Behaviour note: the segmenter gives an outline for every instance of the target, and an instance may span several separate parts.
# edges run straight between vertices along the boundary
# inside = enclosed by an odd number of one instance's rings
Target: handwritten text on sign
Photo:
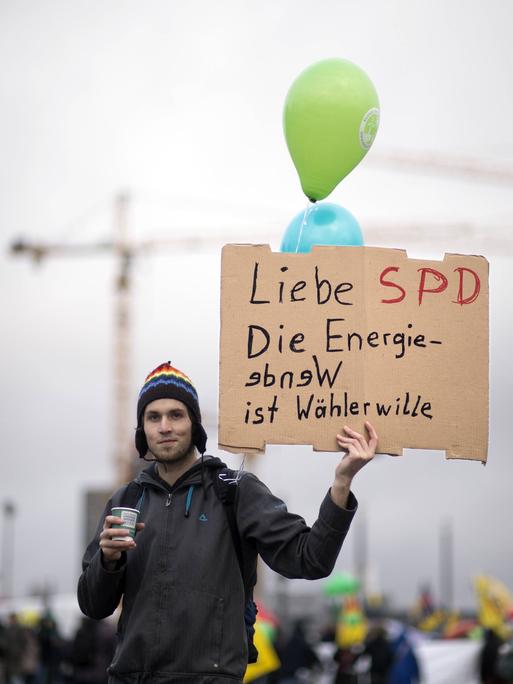
[[[397,453],[404,447],[445,449],[448,456],[486,460],[488,388],[488,266],[484,258],[449,255],[441,262],[410,260],[403,251],[377,248],[316,247],[310,255],[273,254],[267,246],[230,246],[223,249],[219,446],[236,451],[261,450],[266,443],[311,444],[318,450],[337,450],[335,435],[346,422],[361,431],[366,418],[376,425],[380,438],[379,450]]]

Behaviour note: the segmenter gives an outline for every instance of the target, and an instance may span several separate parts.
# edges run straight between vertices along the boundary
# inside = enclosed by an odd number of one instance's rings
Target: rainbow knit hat
[[[189,377],[168,362],[160,365],[148,374],[140,391],[137,406],[137,427],[135,439],[135,444],[141,458],[146,455],[148,448],[143,426],[143,417],[145,407],[154,400],[166,398],[175,399],[185,404],[189,409],[193,423],[192,437],[194,446],[203,454],[206,447],[207,436],[201,423],[201,414],[196,390]]]

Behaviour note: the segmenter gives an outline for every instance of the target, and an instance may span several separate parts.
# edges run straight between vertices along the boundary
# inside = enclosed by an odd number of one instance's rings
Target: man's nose
[[[171,431],[172,427],[172,422],[165,416],[164,415],[161,419],[159,426],[159,430],[162,432],[167,432]]]

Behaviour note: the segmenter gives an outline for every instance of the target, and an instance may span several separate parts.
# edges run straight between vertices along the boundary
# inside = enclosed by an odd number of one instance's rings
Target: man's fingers
[[[355,439],[355,438],[343,436],[344,435],[339,435],[338,437],[338,441],[346,443],[359,444],[358,440]]]
[[[103,549],[107,548],[115,550],[123,550],[131,548],[135,545],[133,538],[129,535],[128,530],[121,528],[108,528],[102,532],[100,536],[100,547]]]
[[[106,527],[102,532],[100,536],[104,537],[121,536],[128,536],[130,531],[126,528],[120,527]]]
[[[128,529],[124,527],[113,527],[113,525],[122,525],[124,521],[119,516],[107,515],[104,521],[104,526],[100,536],[99,545],[105,557],[110,561],[117,560],[121,557],[122,552],[135,548],[136,544]],[[145,524],[141,522],[136,524],[137,531],[143,530]]]
[[[372,444],[375,449],[377,446],[378,440],[378,436],[375,429],[369,421],[365,421],[365,425],[370,437],[370,440],[369,444]]]
[[[111,552],[121,552],[135,547],[135,542],[130,536],[125,540],[115,540],[108,538],[101,540],[99,546],[104,551]]]
[[[339,445],[347,448],[351,447],[351,453],[356,456],[360,456],[366,453],[367,449],[367,443],[362,444],[361,441],[356,438],[351,437],[341,436],[338,441]]]
[[[356,441],[349,438],[343,438],[340,440],[338,440],[338,444],[341,450],[351,457],[361,457],[359,444]]]
[[[116,540],[109,538],[105,538],[101,540],[99,544],[101,548],[109,548],[113,549],[122,550],[126,548],[129,548],[135,544],[134,540],[130,537],[124,540],[116,539]]]
[[[355,440],[356,440],[361,447],[365,450],[369,447],[366,440],[364,436],[348,427],[349,426],[344,426],[344,431],[348,434]]]
[[[110,515],[105,517],[104,526],[100,537],[123,536],[128,536],[130,533],[129,529],[125,527],[113,527],[113,525],[123,525],[124,521],[122,518]],[[144,528],[145,524],[141,522],[136,524],[136,529],[141,530]]]
[[[123,524],[124,520],[120,517],[111,515],[107,515],[104,521],[103,530],[111,528],[115,524],[119,525]]]
[[[339,446],[344,450],[352,453],[357,454],[360,446],[358,442],[354,439],[341,436],[337,436],[337,441]]]
[[[122,541],[130,540],[132,537],[128,534],[128,530],[123,530],[115,528],[109,528],[108,530],[104,530],[101,534],[99,538],[114,541],[123,538]]]
[[[365,436],[355,431],[348,426],[344,426],[343,431],[350,436],[349,438],[342,435],[340,437],[344,440],[352,439],[354,443],[359,445],[366,454],[370,451],[375,452],[378,442],[378,436],[375,429],[369,421],[365,421],[365,427],[369,436],[369,440],[368,442]]]

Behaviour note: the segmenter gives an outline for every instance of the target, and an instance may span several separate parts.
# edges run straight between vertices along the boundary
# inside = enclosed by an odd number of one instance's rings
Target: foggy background
[[[50,256],[37,265],[8,251],[18,238],[54,244],[96,244],[113,239],[116,194],[128,194],[128,233],[134,241],[153,239],[160,245],[136,258],[132,278],[132,426],[138,390],[150,370],[167,359],[190,376],[198,390],[209,438],[208,452],[223,457],[234,468],[241,459],[216,450],[220,245],[227,242],[268,243],[277,250],[288,221],[307,205],[282,133],[282,109],[287,90],[296,76],[311,63],[329,57],[347,58],[363,68],[376,86],[381,106],[381,125],[370,153],[327,199],[350,209],[361,225],[366,243],[405,248],[410,256],[443,258],[444,251],[484,255],[490,260],[490,443],[488,464],[445,460],[442,452],[407,451],[402,458],[378,457],[353,483],[361,508],[336,567],[354,571],[357,535],[367,536],[369,588],[386,594],[400,607],[412,604],[420,584],[428,581],[440,597],[440,538],[442,529],[453,529],[455,607],[473,607],[472,577],[486,571],[513,587],[513,558],[509,550],[513,514],[511,440],[511,272],[513,265],[513,97],[512,4],[498,1],[459,0],[364,2],[333,0],[187,1],[0,1],[1,116],[0,217],[2,248],[0,253],[2,437],[0,504],[14,503],[14,553],[3,515],[2,586],[19,595],[46,583],[59,593],[75,591],[83,548],[83,495],[88,488],[114,488],[114,284],[119,262],[109,250],[78,256]],[[338,454],[313,453],[309,447],[271,447],[256,462],[256,473],[311,524],[332,478]],[[217,237],[220,244],[182,246],[172,240]],[[297,581],[290,590],[320,592],[322,584]],[[272,591],[278,581],[270,571],[263,579],[264,589]]]

